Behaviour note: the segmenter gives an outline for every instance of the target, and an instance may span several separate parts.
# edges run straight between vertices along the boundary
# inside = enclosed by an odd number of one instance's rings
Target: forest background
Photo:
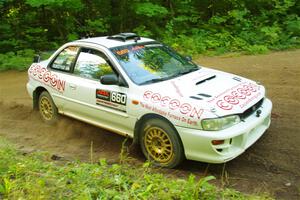
[[[51,52],[66,42],[82,38],[115,34],[121,32],[135,32],[143,36],[151,37],[167,44],[185,55],[219,55],[228,53],[257,54],[300,47],[300,0],[143,0],[13,0],[0,0],[0,71],[11,69],[24,70],[30,66],[34,54],[41,52],[45,59]],[[198,181],[192,174],[187,180],[180,179],[176,180],[167,178],[161,174],[153,174],[149,163],[145,163],[142,167],[133,168],[132,165],[125,165],[123,159],[117,164],[110,165],[105,160],[101,160],[97,163],[71,162],[64,165],[49,162],[52,158],[51,154],[38,152],[29,155],[18,151],[8,145],[0,137],[0,199],[29,199],[44,198],[48,199],[75,198],[89,199],[106,198],[152,199],[159,197],[163,199],[179,198],[184,199],[255,199],[270,199],[269,196],[252,197],[226,188],[218,188],[208,183],[214,177],[207,177]],[[221,185],[226,185],[227,175],[223,170],[221,180]],[[18,109],[23,108],[14,105],[10,109]],[[286,84],[285,80],[279,84]],[[293,103],[290,108],[295,108]],[[283,172],[289,173],[288,169]]]
[[[89,0],[0,0],[0,70],[13,68],[22,69],[31,62],[33,53],[54,50],[65,42],[87,37],[91,37],[115,34],[121,32],[135,32],[141,35],[154,38],[169,45],[182,53],[190,55],[200,54],[217,55],[233,52],[239,52],[251,54],[265,53],[271,50],[280,50],[300,47],[300,0],[294,0],[99,0],[95,1]]]

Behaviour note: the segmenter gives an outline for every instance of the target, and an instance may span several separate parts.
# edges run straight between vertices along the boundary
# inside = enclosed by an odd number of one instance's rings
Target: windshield
[[[169,48],[161,44],[152,43],[148,44],[140,44],[117,47],[110,49],[116,57],[123,68],[126,72],[129,77],[137,84],[143,84],[152,83],[165,80],[179,76],[199,69],[198,66],[184,58]]]

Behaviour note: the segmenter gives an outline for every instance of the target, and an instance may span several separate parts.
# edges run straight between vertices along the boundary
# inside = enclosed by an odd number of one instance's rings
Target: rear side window
[[[83,48],[82,48],[77,59],[74,69],[74,74],[78,75],[85,78],[98,79],[100,79],[101,76],[109,74],[114,74],[114,72],[106,55],[99,51],[93,49]]]
[[[59,53],[60,54],[56,57],[51,66],[52,69],[55,69],[63,71],[70,71],[72,66],[75,61],[76,56],[79,49],[79,47],[73,46],[69,46]]]

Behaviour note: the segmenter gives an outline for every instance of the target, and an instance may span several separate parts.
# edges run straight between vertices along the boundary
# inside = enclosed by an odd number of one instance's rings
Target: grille
[[[262,104],[264,100],[264,98],[263,98],[251,107],[249,108],[241,114],[239,115],[241,119],[244,119],[248,117],[252,114],[257,110],[258,110],[258,109]]]

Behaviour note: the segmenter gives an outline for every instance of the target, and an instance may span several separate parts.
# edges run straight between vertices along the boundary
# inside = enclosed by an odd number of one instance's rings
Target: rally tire
[[[184,150],[179,136],[177,132],[174,127],[167,122],[161,119],[154,118],[146,121],[141,127],[140,132],[139,141],[142,151],[146,158],[152,162],[156,166],[170,168],[174,168],[182,162],[184,158]]]
[[[39,112],[43,121],[46,123],[51,125],[56,123],[58,119],[58,110],[52,99],[50,95],[47,91],[43,91],[40,95],[39,97],[38,104]]]

